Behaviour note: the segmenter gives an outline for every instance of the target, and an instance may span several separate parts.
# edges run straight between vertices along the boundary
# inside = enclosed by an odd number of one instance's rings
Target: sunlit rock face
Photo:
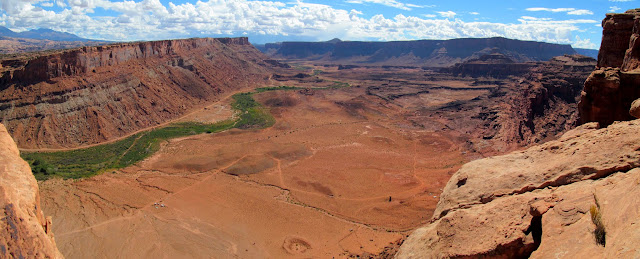
[[[632,102],[640,97],[640,43],[638,39],[640,35],[640,9],[633,9],[621,14],[608,14],[602,23],[603,29],[603,37],[596,70],[588,77],[582,95],[580,105],[580,119],[582,123],[597,122],[602,126],[607,126],[614,122],[634,119],[629,112]]]

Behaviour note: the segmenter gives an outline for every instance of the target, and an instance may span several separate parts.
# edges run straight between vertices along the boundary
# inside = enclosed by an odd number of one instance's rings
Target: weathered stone
[[[602,128],[616,121],[621,121],[634,119],[628,112],[632,102],[640,97],[640,39],[640,9],[633,9],[621,14],[608,14],[602,23],[603,27],[603,36],[598,61],[598,69],[591,74],[585,83],[585,87],[579,104],[580,118],[581,123],[598,122]]]
[[[37,183],[27,163],[20,158],[18,148],[4,126],[0,123],[0,253],[0,258],[63,258],[56,246],[50,224],[50,219],[44,217],[40,205],[40,196]]]
[[[629,114],[634,117],[636,118],[640,118],[640,98],[638,99],[637,99],[633,102],[629,111]]]
[[[594,129],[594,124],[588,124],[571,131],[558,140],[507,155],[478,160],[463,166],[451,179],[445,188],[431,224],[414,231],[401,247],[396,258],[516,258],[520,257],[541,258],[635,258],[640,256],[640,248],[636,245],[640,239],[640,168],[640,122],[632,121],[612,125],[605,129]],[[596,243],[593,231],[595,227],[590,215],[590,207],[598,202],[606,231],[606,246],[602,247]]]
[[[558,140],[550,142],[521,151],[501,156],[497,156],[471,162],[464,165],[451,179],[443,190],[442,195],[433,217],[438,218],[455,209],[468,207],[477,204],[487,203],[499,197],[529,192],[533,190],[548,187],[560,186],[589,179],[601,178],[618,171],[627,171],[640,165],[640,120],[614,124],[606,129],[585,131],[580,128],[576,129],[582,134],[575,134],[571,131]]]

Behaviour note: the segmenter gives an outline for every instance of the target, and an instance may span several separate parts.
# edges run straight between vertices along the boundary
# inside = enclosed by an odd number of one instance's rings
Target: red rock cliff
[[[640,9],[633,9],[621,14],[608,14],[602,23],[603,31],[603,36],[596,69],[586,80],[580,103],[580,119],[582,123],[591,122],[597,122],[602,126],[606,126],[616,121],[621,121],[634,119],[629,113],[632,102],[640,97],[640,40]]]
[[[476,160],[464,165],[453,175],[444,188],[430,224],[414,231],[402,245],[395,258],[638,258],[640,238],[640,187],[640,120],[614,123],[608,127],[599,129],[597,123],[588,123],[565,133],[561,138],[505,155]],[[605,32],[597,70],[587,79],[581,102],[582,119],[593,119],[603,125],[610,124],[630,111],[626,103],[630,94],[637,93],[638,75],[635,41],[640,30],[640,10],[631,10],[623,15],[609,14],[603,23]],[[573,78],[562,84],[541,68],[541,85],[532,88],[531,110],[536,114],[537,100],[545,100],[547,92],[566,99],[572,97],[573,87],[552,88],[568,84],[575,85]],[[619,56],[622,39],[613,37],[627,37],[620,28],[629,28],[628,22],[633,23],[633,34],[627,39],[629,44],[624,56]],[[571,69],[576,72],[584,71],[580,59],[566,57],[554,63],[575,66]]]
[[[18,148],[4,126],[0,123],[0,258],[63,258],[57,248],[51,230],[51,218],[45,218],[41,210],[38,186],[28,164],[20,158]]]
[[[116,44],[93,47],[85,47],[37,57],[27,62],[3,61],[5,71],[0,84],[0,117],[21,148],[43,148],[72,147],[101,142],[122,136],[140,129],[156,125],[178,117],[234,91],[254,85],[268,77],[272,65],[264,61],[265,56],[248,43],[247,38],[199,38],[191,39]]]

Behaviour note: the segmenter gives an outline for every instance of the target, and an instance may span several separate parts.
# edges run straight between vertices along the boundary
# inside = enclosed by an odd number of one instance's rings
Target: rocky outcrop
[[[560,134],[575,127],[578,121],[578,104],[584,81],[593,69],[596,63],[594,59],[580,55],[567,55],[557,57],[531,68],[530,72],[517,86],[518,91],[510,96],[509,108],[499,114],[498,122],[502,125],[497,137],[504,141],[520,143],[526,145],[545,141],[556,138]]]
[[[3,85],[36,83],[55,78],[65,76],[74,76],[86,74],[96,68],[121,65],[133,59],[147,59],[155,57],[171,56],[181,52],[187,52],[197,49],[211,46],[216,44],[235,45],[250,45],[247,38],[222,38],[218,39],[208,38],[202,38],[200,39],[176,40],[169,40],[148,42],[115,44],[103,46],[91,47],[85,47],[52,55],[47,55],[41,56],[29,61],[22,69],[11,71],[4,73],[1,79]]]
[[[20,158],[18,149],[4,126],[0,123],[0,244],[0,258],[63,258],[57,248],[51,230],[51,218],[45,218],[41,209],[38,186],[28,164]]]
[[[623,114],[627,116],[633,99],[623,106],[618,103],[627,101],[627,94],[633,94],[636,85],[634,58],[628,58],[636,49],[634,45],[638,26],[637,9],[621,15],[609,14],[603,23],[604,35],[597,68],[586,81],[581,97],[580,110],[583,120],[592,121],[566,133],[559,139],[513,153],[474,161],[464,165],[449,181],[444,189],[430,224],[415,231],[405,242],[396,257],[400,258],[635,258],[640,256],[640,249],[637,245],[640,241],[640,173],[640,121],[615,122]],[[549,73],[546,80],[540,81],[546,92],[554,92],[557,98],[570,100],[575,93],[576,88],[553,89],[563,85]],[[547,94],[533,94],[529,104],[535,104],[530,109],[535,115],[538,99]],[[558,60],[570,65],[580,61],[573,58],[565,57]],[[628,36],[629,23],[633,24],[634,35]],[[622,40],[626,37],[628,46],[622,50]],[[545,78],[543,68],[537,78]],[[605,124],[610,126],[598,129]]]
[[[522,76],[530,72],[530,69],[540,64],[539,62],[516,63],[511,59],[503,54],[499,53],[493,53],[484,55],[478,58],[468,60],[462,63],[457,64],[451,67],[442,69],[441,72],[450,73],[454,76],[479,78],[477,77],[505,78],[511,76]]]
[[[530,61],[546,61],[555,56],[577,53],[568,45],[564,45],[527,41],[523,41],[497,37],[493,38],[436,40],[401,41],[387,42],[367,42],[334,40],[327,42],[285,42],[277,44],[265,44],[264,53],[271,53],[273,57],[277,58],[313,60],[320,63],[358,64],[381,65],[414,65],[434,67],[447,67],[471,59],[478,58],[485,54],[500,53],[519,63]]]
[[[266,61],[266,57],[249,44],[247,38],[200,38],[192,39],[115,44],[95,47],[86,47],[39,56],[29,60],[2,60],[3,70],[0,87],[0,118],[21,148],[52,148],[73,147],[98,143],[126,135],[137,130],[157,125],[180,116],[231,93],[267,80],[274,66],[273,61]]]
[[[629,22],[637,24],[636,9],[621,15],[609,14],[603,23],[604,37],[596,71],[589,76],[581,93],[580,114],[583,121],[592,121],[566,133],[559,139],[513,153],[474,161],[464,165],[449,181],[444,189],[430,224],[413,232],[400,249],[397,258],[565,258],[635,258],[640,256],[640,249],[637,245],[640,240],[640,174],[640,120],[612,123],[623,115],[629,116],[632,99],[622,106],[636,86],[634,58],[627,58],[633,51],[637,25],[633,25],[635,34],[628,36]],[[546,68],[542,68],[533,74],[539,83],[526,88],[531,92],[529,100],[523,102],[535,121],[537,116],[544,120],[555,119],[544,113],[539,113],[537,107],[545,107],[544,102],[553,100],[547,97],[552,92],[556,99],[569,103],[577,91],[576,87],[565,87],[568,78],[565,74],[560,81]],[[576,73],[584,73],[586,59],[566,56],[557,59],[554,65],[573,66]],[[631,44],[621,52],[623,37],[631,37]],[[538,132],[538,127],[530,127],[532,133]],[[609,124],[607,128],[597,128]]]
[[[629,113],[630,115],[636,118],[640,118],[640,99],[636,99],[632,104]]]
[[[595,66],[596,60],[580,55],[566,55],[556,57],[546,62],[539,62],[529,69],[528,73],[520,76],[511,76],[505,79],[491,78],[476,79],[476,84],[502,84],[497,87],[493,88],[486,97],[478,98],[466,103],[461,103],[457,107],[440,109],[438,113],[444,113],[443,118],[453,118],[450,122],[454,125],[463,125],[463,130],[472,136],[469,141],[474,149],[486,155],[493,155],[491,149],[499,150],[500,154],[524,147],[558,138],[563,133],[577,126],[578,116],[578,103],[584,81]],[[469,115],[462,112],[475,111]]]
[[[640,97],[640,40],[640,9],[633,9],[621,14],[608,14],[602,23],[603,35],[600,52],[599,52],[597,69],[590,75],[585,84],[580,103],[580,119],[582,123],[591,122],[597,122],[602,126],[606,126],[616,121],[630,120],[634,118],[628,112],[632,102]]]
[[[523,257],[540,258],[561,257],[584,258],[634,258],[640,256],[640,248],[636,245],[640,240],[640,187],[640,120],[614,124],[604,129],[598,129],[596,124],[587,124],[566,133],[561,139],[510,154],[473,161],[463,166],[450,180],[444,190],[433,217],[432,223],[413,232],[400,249],[397,258],[506,258]],[[595,228],[589,211],[592,205],[598,206],[606,232],[606,243],[604,247],[596,242],[593,232]]]

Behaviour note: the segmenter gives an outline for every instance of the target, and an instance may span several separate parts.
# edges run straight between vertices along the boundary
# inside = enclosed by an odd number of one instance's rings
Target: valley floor
[[[443,106],[455,101],[466,101],[488,95],[490,86],[473,86],[470,80],[440,82],[443,87],[421,86],[411,79],[398,83],[407,87],[393,89],[393,94],[383,93],[377,87],[394,82],[375,80],[356,80],[334,71],[319,77],[326,81],[337,74],[352,87],[325,89],[267,91],[253,95],[255,99],[267,107],[276,119],[275,126],[260,130],[230,130],[215,134],[203,134],[170,140],[153,156],[133,166],[81,180],[49,180],[40,183],[45,215],[52,215],[57,245],[67,258],[236,257],[242,258],[299,256],[327,258],[379,253],[428,221],[433,213],[443,187],[454,172],[464,163],[482,156],[462,130],[447,130],[447,122],[425,109]],[[232,114],[228,99],[185,120],[214,122]],[[275,82],[303,87],[324,86],[309,80]],[[409,70],[420,78],[422,71]],[[379,71],[372,70],[367,76],[375,76]]]

